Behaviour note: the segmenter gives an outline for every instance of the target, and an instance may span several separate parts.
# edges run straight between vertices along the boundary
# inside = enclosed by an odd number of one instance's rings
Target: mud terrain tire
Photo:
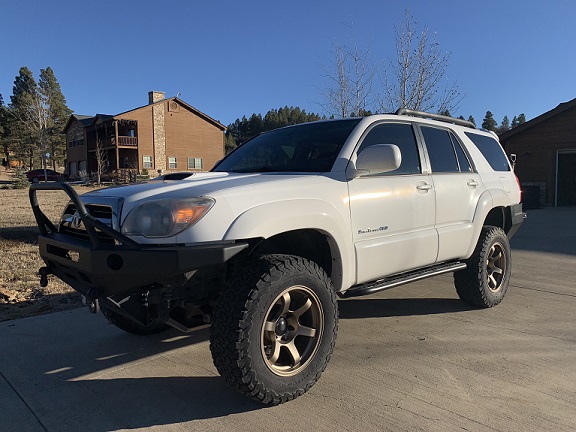
[[[507,236],[502,229],[492,226],[484,226],[474,252],[470,258],[466,260],[467,268],[454,273],[454,283],[460,299],[471,305],[484,308],[493,307],[502,301],[507,291],[511,272],[511,250]]]
[[[318,265],[300,257],[285,255],[265,255],[253,258],[233,280],[222,294],[213,314],[210,338],[210,348],[215,366],[224,379],[241,392],[252,398],[265,404],[276,405],[296,398],[312,387],[326,367],[335,345],[338,323],[338,313],[335,293],[328,277]]]

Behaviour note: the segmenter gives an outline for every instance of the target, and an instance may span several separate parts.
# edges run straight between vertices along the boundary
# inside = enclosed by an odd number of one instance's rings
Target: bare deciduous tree
[[[355,44],[352,48],[339,44],[335,44],[332,51],[334,58],[334,64],[328,68],[324,66],[325,78],[329,80],[329,85],[325,90],[321,91],[324,101],[321,105],[328,115],[340,118],[363,115],[369,109],[369,100],[372,94],[372,85],[374,74],[374,69],[370,64],[368,57],[371,48],[361,49]]]
[[[107,155],[107,150],[105,149],[97,130],[96,131],[95,151],[96,169],[96,181],[99,186],[101,182],[101,176],[105,173],[108,162]]]
[[[430,40],[429,32],[426,27],[418,31],[418,24],[410,12],[406,9],[404,19],[396,29],[396,58],[388,61],[388,65],[384,72],[384,96],[380,101],[380,109],[384,111],[392,111],[399,108],[405,108],[423,111],[452,111],[458,107],[461,99],[456,83],[445,85],[445,77],[450,57],[450,53],[442,51],[438,42],[434,39]]]
[[[42,154],[43,168],[46,168],[44,156],[48,148],[48,135],[49,111],[46,99],[38,92],[24,94],[20,97],[22,102],[18,109],[13,109],[10,113],[12,116],[13,124],[19,128],[21,139],[29,142],[25,149],[28,154],[29,160],[29,167],[33,167],[34,154],[37,149]]]
[[[325,76],[328,80],[330,84],[322,93],[324,101],[322,106],[329,116],[333,116],[337,118],[343,118],[347,117],[350,110],[350,103],[348,86],[349,82],[347,66],[347,61],[345,56],[344,49],[340,46],[334,46],[333,51],[335,60],[334,67],[334,71],[327,71],[325,68]]]

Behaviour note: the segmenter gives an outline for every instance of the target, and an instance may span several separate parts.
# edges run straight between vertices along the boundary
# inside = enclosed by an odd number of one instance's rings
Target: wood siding
[[[224,135],[223,130],[200,116],[182,104],[178,103],[178,110],[169,109],[169,103],[174,99],[168,99],[158,103],[164,104],[164,111],[166,143],[166,163],[167,171],[188,171],[187,162],[187,157],[203,158],[203,167],[201,171],[209,171],[217,161],[224,157]],[[138,153],[139,169],[143,170],[143,156],[152,156],[153,166],[152,170],[156,170],[157,163],[154,158],[153,105],[149,105],[114,117],[120,119],[129,119],[138,121],[137,133],[138,139]],[[177,157],[177,169],[169,169],[168,157]]]
[[[143,156],[151,156],[153,161],[153,167],[155,166],[154,156],[153,139],[152,110],[152,105],[149,105],[114,117],[118,119],[137,120],[137,126],[136,135],[138,138],[138,169],[143,171]],[[150,173],[151,175],[155,174],[152,171],[154,168],[152,168]]]
[[[167,158],[176,156],[178,165],[176,171],[188,171],[187,158],[202,158],[202,169],[192,171],[209,171],[215,164],[219,160],[223,158],[224,154],[224,134],[222,130],[199,116],[185,107],[181,105],[178,110],[169,110],[167,105],[165,109],[166,139],[166,154]]]
[[[555,205],[556,167],[556,158],[558,150],[576,150],[576,108],[572,108],[556,115],[510,137],[501,141],[508,154],[517,154],[517,162],[515,171],[521,183],[545,183],[545,205]]]

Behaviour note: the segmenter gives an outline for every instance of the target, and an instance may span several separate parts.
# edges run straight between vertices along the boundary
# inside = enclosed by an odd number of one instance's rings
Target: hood
[[[245,174],[233,173],[212,172],[208,173],[196,173],[186,178],[178,180],[152,180],[148,182],[124,186],[111,187],[89,192],[83,195],[83,200],[110,198],[123,198],[125,202],[136,202],[150,197],[159,198],[175,198],[209,196],[225,189],[237,188],[268,183],[277,183],[304,177],[313,177],[317,175],[303,174],[249,173]]]

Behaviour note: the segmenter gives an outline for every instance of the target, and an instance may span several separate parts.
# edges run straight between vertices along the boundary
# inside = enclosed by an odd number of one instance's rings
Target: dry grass
[[[28,196],[28,189],[14,190],[0,188],[0,321],[13,319],[76,307],[81,304],[81,296],[56,277],[49,277],[48,287],[41,288],[39,282],[38,269],[44,265],[38,253],[37,237],[39,233],[31,208]],[[63,191],[40,191],[37,193],[40,207],[53,222],[57,222],[69,198]],[[82,194],[90,189],[78,186],[77,191]]]

